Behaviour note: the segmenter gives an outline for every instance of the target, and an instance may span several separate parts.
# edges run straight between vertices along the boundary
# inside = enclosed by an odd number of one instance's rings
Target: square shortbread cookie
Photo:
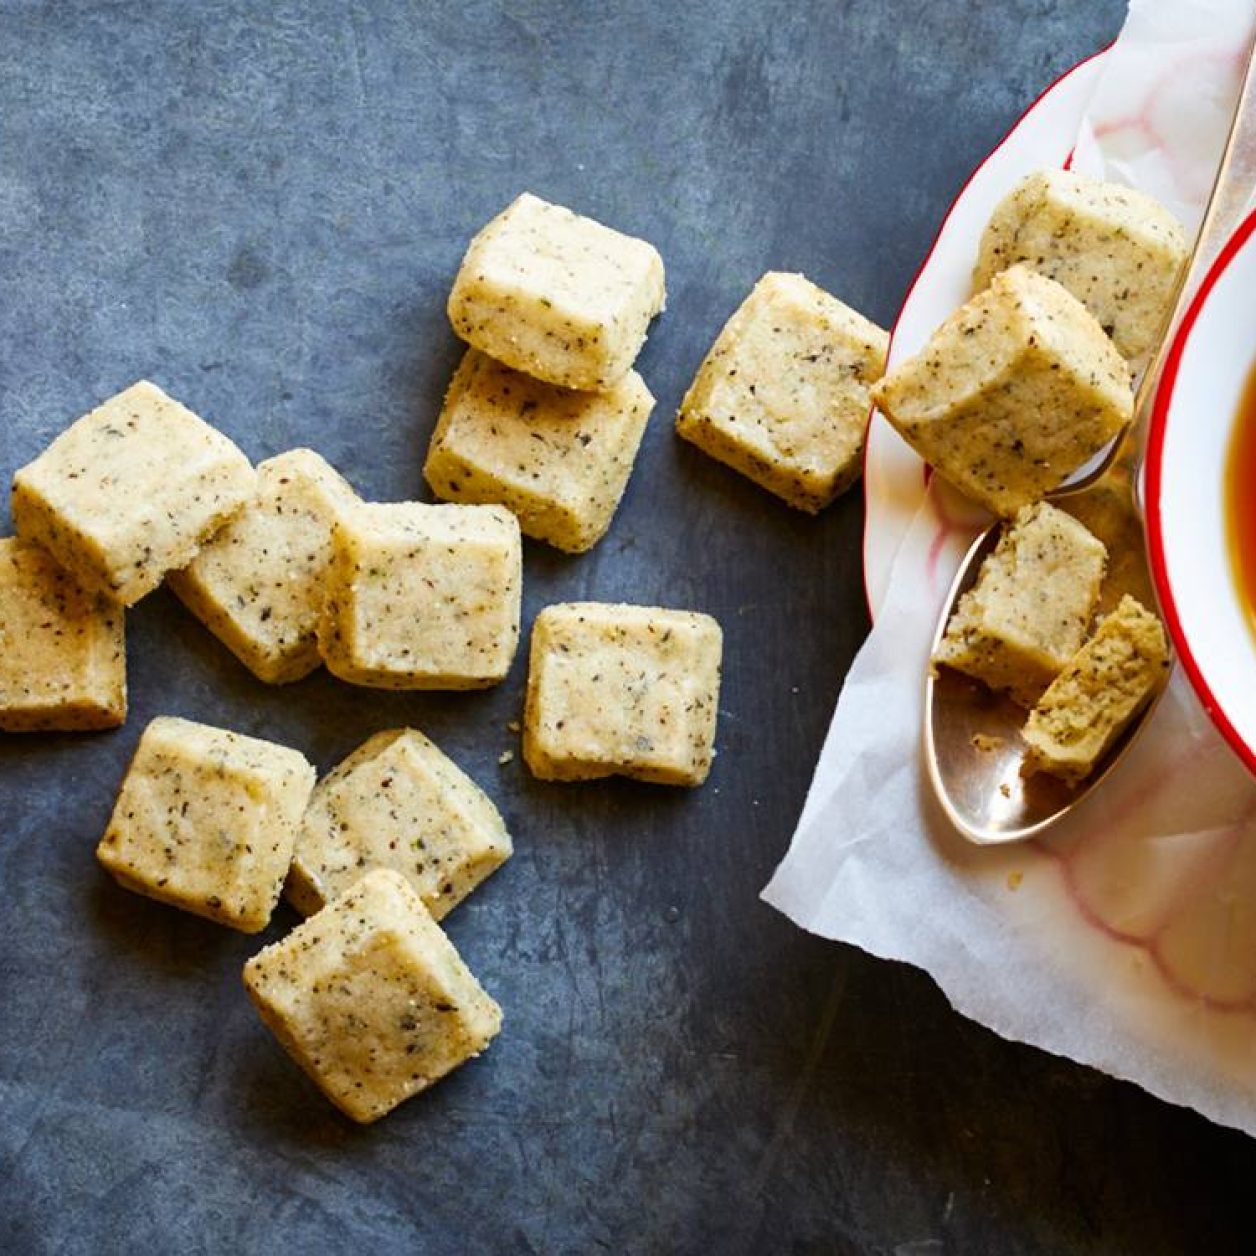
[[[314,451],[299,448],[258,464],[257,490],[252,500],[230,523],[206,543],[188,568],[169,574],[168,585],[225,645],[264,682],[283,683],[299,680],[320,665],[316,629],[323,598],[323,586],[331,551],[331,527],[336,514],[356,502],[356,496],[346,481]]]
[[[487,224],[471,242],[457,276],[448,303],[448,313],[457,335],[500,362],[547,382],[570,388],[598,391],[609,389],[628,372],[642,347],[650,320],[665,307],[664,267],[658,252],[648,243],[525,193]]]
[[[472,689],[499,683],[510,669],[518,643],[522,575],[521,534],[516,517],[500,506],[406,504],[361,503],[339,516],[332,529],[332,556],[318,633],[321,655],[332,674],[354,683],[392,689]]]
[[[1170,672],[1170,655],[1164,631],[1159,619],[1132,597],[1125,596],[1114,611],[1102,619],[1097,630],[1055,678],[1029,715],[1023,734],[1028,747],[1026,762],[1030,771],[1045,771],[1075,783],[1089,775],[1128,725],[1158,692]]]
[[[576,392],[537,381],[472,349],[467,352],[452,382],[432,441],[423,473],[438,497],[461,502],[503,504],[518,516],[523,532],[573,554],[588,550],[605,534],[625,490],[654,400],[642,378],[632,370],[605,393]]]
[[[99,593],[87,593],[45,550],[14,537],[0,539],[0,731],[94,730],[115,727],[126,719],[127,701],[124,613],[119,605]]]
[[[318,782],[305,815],[289,874],[287,897],[304,915],[315,913],[373,868],[390,868],[406,877],[438,921],[510,856],[513,845],[500,814],[488,796],[423,734],[411,728],[378,732]]]
[[[1159,343],[1189,250],[1182,224],[1153,198],[1130,188],[1063,169],[1037,171],[1024,177],[995,210],[982,238],[973,282],[984,289],[997,273],[1021,261],[1061,284],[1088,308],[1136,370],[1141,369]]]
[[[372,1122],[486,1048],[501,1026],[501,1010],[474,977],[407,881],[393,870],[370,871],[341,897],[245,964],[243,981],[262,1019],[292,1057],[340,1110],[357,1122]]]
[[[861,472],[865,433],[871,406],[870,387],[883,375],[889,334],[801,275],[767,272],[720,332],[682,402],[675,426],[679,435],[801,510],[816,513],[852,484]]]
[[[541,779],[576,780],[621,775],[664,784],[699,785],[706,777],[713,759],[723,637],[718,623],[706,614],[657,608],[597,603],[570,603],[548,606],[537,616],[532,635],[523,742],[524,757],[533,773]]]
[[[1005,690],[1025,706],[1032,706],[1080,647],[1096,608],[1106,564],[1106,549],[1079,521],[1050,504],[1040,503],[1020,511],[980,568],[975,585],[962,596],[935,654],[935,660],[980,680],[995,690]]]
[[[205,540],[244,506],[255,486],[255,474],[246,457],[229,439],[151,383],[141,380],[73,423],[40,456],[17,472],[13,483],[12,515],[18,535],[42,545],[89,589],[103,591],[129,607],[159,585],[167,572],[187,565]]]
[[[1058,486],[1127,426],[1134,408],[1128,367],[1091,313],[1061,285],[1021,265],[996,275],[991,286],[945,320],[919,354],[891,370],[871,391],[878,407],[919,455],[961,491],[1006,518]]]
[[[265,928],[278,898],[290,863],[299,824],[315,780],[314,769],[299,752],[280,745],[178,718],[158,717],[147,726],[124,779],[109,825],[97,849],[97,858],[125,888],[248,933]]]

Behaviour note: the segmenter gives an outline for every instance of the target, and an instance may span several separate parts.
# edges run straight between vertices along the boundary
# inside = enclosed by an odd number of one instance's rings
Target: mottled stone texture
[[[0,1243],[4,1253],[648,1253],[1142,1253],[1241,1250],[1256,1159],[1252,1144],[1095,1074],[1003,1042],[954,1015],[922,975],[804,936],[756,899],[791,832],[843,673],[864,633],[858,491],[812,520],[675,439],[669,419],[716,331],[765,269],[800,270],[883,324],[891,319],[948,202],[974,164],[1045,84],[1117,31],[1121,0],[824,0],[655,2],[222,0],[0,0],[0,469],[21,466],[66,422],[137,377],[151,377],[234,438],[254,460],[303,444],[319,449],[365,494],[397,501],[423,492],[421,465],[444,388],[461,353],[443,312],[449,284],[471,234],[524,187],[654,242],[668,265],[669,301],[638,366],[660,402],[611,534],[583,559],[527,544],[525,623],[548,601],[598,598],[713,612],[726,633],[719,759],[701,791],[631,784],[543,785],[500,753],[516,746],[527,650],[503,686],[481,694],[366,694],[320,673],[282,691],[260,684],[166,592],[129,615],[133,712],[125,729],[91,736],[27,736],[0,741]],[[139,730],[156,713],[176,713],[298,746],[325,770],[379,728],[417,725],[494,794],[516,839],[516,856],[447,920],[451,936],[507,1018],[486,1055],[367,1131],[350,1127],[280,1052],[247,1005],[239,968],[260,943],[116,889],[91,857]],[[284,906],[265,940],[297,922]]]

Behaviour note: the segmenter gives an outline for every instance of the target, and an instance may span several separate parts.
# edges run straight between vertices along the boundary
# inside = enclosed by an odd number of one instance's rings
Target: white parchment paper
[[[877,624],[848,675],[792,845],[763,896],[806,930],[927,969],[957,1009],[1004,1035],[1089,1064],[1228,1125],[1256,1134],[1256,787],[1205,718],[1183,677],[1176,675],[1146,734],[1105,785],[1048,841],[981,850],[957,837],[937,810],[920,762],[923,680],[932,628],[958,563],[983,520],[936,480],[896,557]],[[1108,55],[1076,143],[1075,167],[1142,188],[1168,203],[1191,228],[1197,225],[1225,135],[1256,13],[1252,0],[1134,0],[1122,36]]]

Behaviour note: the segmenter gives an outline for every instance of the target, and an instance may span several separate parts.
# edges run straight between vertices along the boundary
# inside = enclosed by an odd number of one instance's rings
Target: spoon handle
[[[1140,468],[1158,385],[1174,334],[1209,269],[1251,205],[1256,185],[1256,41],[1248,51],[1237,105],[1195,243],[1183,270],[1171,312],[1167,318],[1158,347],[1140,381],[1131,425],[1100,473],[1117,462]]]

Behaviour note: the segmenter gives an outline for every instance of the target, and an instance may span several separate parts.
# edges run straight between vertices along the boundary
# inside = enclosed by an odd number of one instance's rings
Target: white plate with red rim
[[[1108,52],[1104,49],[1066,72],[1035,101],[994,150],[975,170],[944,219],[937,236],[908,293],[892,333],[888,362],[891,367],[920,351],[937,325],[972,295],[971,277],[980,238],[993,209],[1023,175],[1041,168],[1068,165],[1080,126]],[[885,599],[894,562],[926,495],[927,471],[924,463],[875,410],[870,421],[864,464],[865,522],[863,554],[866,598],[871,615],[876,618]]]
[[[1152,572],[1163,614],[1181,663],[1209,716],[1248,768],[1256,774],[1256,644],[1246,603],[1231,567],[1224,486],[1228,454],[1245,387],[1256,359],[1256,214],[1249,215],[1219,255],[1184,316],[1170,348],[1157,393],[1145,462],[1145,505]]]

